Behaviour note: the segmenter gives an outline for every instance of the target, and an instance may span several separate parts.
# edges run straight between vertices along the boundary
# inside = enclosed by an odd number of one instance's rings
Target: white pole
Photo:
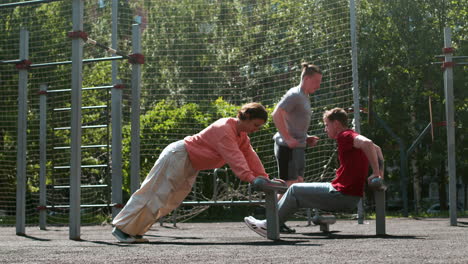
[[[46,155],[46,151],[47,141],[46,142],[47,135],[47,99],[47,84],[41,84],[39,93],[40,99],[40,118],[39,141],[40,156],[39,161],[40,166],[39,177],[39,192],[40,190],[39,199],[39,204],[40,208],[39,215],[39,225],[41,230],[46,230],[46,214],[47,216],[46,205],[47,201],[46,200],[46,164],[47,160]]]
[[[449,175],[449,198],[450,226],[457,226],[457,207],[456,184],[456,173],[455,150],[455,132],[454,109],[453,79],[453,70],[452,66],[446,66],[444,73],[444,85],[446,104],[446,116],[447,138],[448,171]],[[444,48],[451,48],[452,45],[451,40],[451,29],[447,26],[444,30]],[[444,63],[452,63],[452,52],[445,52],[445,59]]]
[[[81,133],[82,121],[81,117],[82,97],[82,81],[83,39],[79,38],[74,38],[72,41],[72,63],[71,104],[71,150],[70,173],[70,194],[69,237],[72,240],[80,240],[80,224],[81,188]],[[72,12],[73,30],[74,32],[83,30],[83,24],[84,0],[73,0],[72,7]]]
[[[19,70],[18,97],[17,135],[17,177],[16,206],[16,235],[25,235],[25,218],[26,196],[26,181],[27,147],[27,93],[28,69],[24,68]],[[20,32],[20,41],[19,60],[27,60],[29,56],[29,32],[23,28]]]
[[[130,180],[131,193],[133,193],[139,189],[140,183],[140,108],[141,74],[141,65],[135,62],[132,66],[132,92],[131,115],[131,182]],[[133,53],[137,54],[141,52],[140,27],[137,23],[132,26],[132,33]]]

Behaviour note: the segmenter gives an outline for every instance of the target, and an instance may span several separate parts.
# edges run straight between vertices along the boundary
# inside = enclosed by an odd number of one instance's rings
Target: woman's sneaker
[[[253,231],[260,235],[261,236],[266,238],[267,237],[267,233],[266,220],[258,220],[251,216],[247,217],[245,217],[244,220],[245,224]]]
[[[133,236],[135,238],[135,242],[138,243],[145,243],[149,242],[149,240],[145,238],[141,235],[137,235]]]
[[[133,237],[125,233],[116,227],[115,226],[112,232],[112,235],[119,241],[125,243],[132,243],[136,242],[136,239]]]

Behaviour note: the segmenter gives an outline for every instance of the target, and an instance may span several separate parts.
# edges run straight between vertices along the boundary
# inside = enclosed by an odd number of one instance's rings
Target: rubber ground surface
[[[385,236],[375,236],[375,222],[367,219],[364,224],[359,224],[354,220],[340,220],[331,227],[331,234],[323,234],[317,226],[307,226],[307,222],[303,221],[288,222],[289,225],[297,230],[296,234],[281,235],[282,240],[274,242],[264,239],[246,227],[243,222],[187,223],[178,223],[176,228],[169,224],[162,226],[155,224],[145,237],[149,239],[149,243],[141,244],[119,244],[111,234],[112,226],[81,226],[81,241],[70,240],[68,227],[50,227],[46,230],[41,230],[37,227],[26,227],[26,236],[17,236],[15,227],[0,227],[0,263],[177,263],[244,263],[376,263],[468,263],[468,218],[458,218],[458,226],[451,226],[448,218],[425,218],[421,219],[403,218],[388,218]]]

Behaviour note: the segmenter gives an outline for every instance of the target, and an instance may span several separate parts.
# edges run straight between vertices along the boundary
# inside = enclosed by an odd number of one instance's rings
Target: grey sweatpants
[[[355,209],[361,197],[346,195],[339,192],[329,183],[315,182],[308,183],[296,183],[290,186],[278,204],[279,208],[278,209],[279,223],[284,224],[292,214],[293,214],[300,208],[313,208],[330,211],[339,211]]]

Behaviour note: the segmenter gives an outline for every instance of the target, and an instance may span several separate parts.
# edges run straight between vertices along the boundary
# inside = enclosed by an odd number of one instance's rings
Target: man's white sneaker
[[[266,238],[267,237],[267,233],[266,220],[258,220],[251,216],[247,217],[245,217],[244,220],[245,224],[253,231],[260,235],[261,236]]]

